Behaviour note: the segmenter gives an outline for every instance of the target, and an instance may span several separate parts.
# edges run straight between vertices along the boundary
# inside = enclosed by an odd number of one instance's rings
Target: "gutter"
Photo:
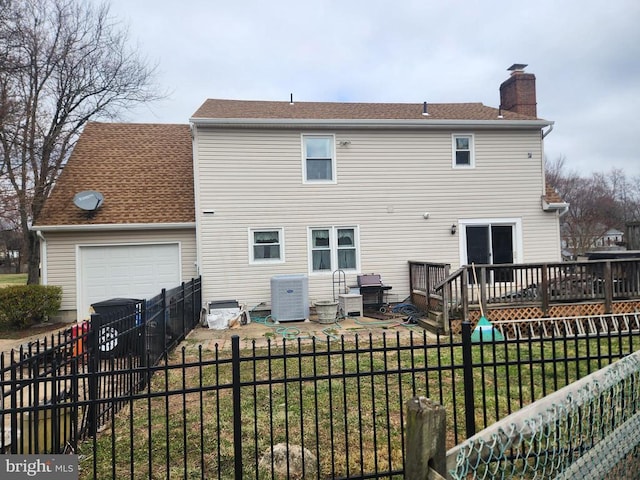
[[[30,227],[40,235],[42,235],[38,232],[61,232],[84,231],[111,231],[134,230],[158,230],[181,229],[195,229],[197,223],[193,222],[186,222],[182,223],[141,223],[119,224],[106,224],[72,225],[42,225]]]
[[[197,126],[238,127],[259,127],[263,128],[272,127],[322,127],[331,128],[338,127],[361,128],[389,128],[394,129],[409,128],[442,129],[463,127],[467,128],[494,129],[498,128],[521,129],[541,128],[552,126],[554,122],[545,120],[457,120],[447,119],[435,120],[413,119],[292,119],[276,118],[272,119],[258,118],[192,118],[188,121]]]
[[[566,214],[569,210],[570,204],[565,202],[551,203],[547,202],[543,197],[542,202],[542,209],[545,211],[559,211],[559,218]]]

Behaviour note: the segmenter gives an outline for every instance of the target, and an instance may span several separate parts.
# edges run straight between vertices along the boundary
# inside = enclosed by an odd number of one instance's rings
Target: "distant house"
[[[474,103],[432,103],[398,104],[206,100],[190,120],[191,125],[88,124],[35,227],[42,234],[43,282],[63,285],[63,307],[69,318],[86,316],[90,303],[115,296],[142,297],[196,275],[202,275],[204,302],[233,298],[252,307],[270,301],[270,279],[277,274],[306,274],[309,282],[309,300],[332,298],[334,271],[343,270],[349,284],[355,284],[358,273],[379,273],[400,301],[409,295],[408,260],[452,263],[452,267],[472,263],[505,263],[559,261],[561,256],[558,214],[568,207],[544,182],[544,137],[553,122],[536,117],[535,77],[516,64],[510,77],[500,86],[501,109]],[[84,212],[72,204],[75,193],[86,190],[101,191],[105,202],[96,212]]]
[[[613,247],[620,246],[624,241],[624,232],[621,231],[615,228],[610,228],[600,237],[599,237],[594,240],[594,245],[596,248],[603,247]]]
[[[599,234],[586,234],[579,238],[576,243],[569,235],[562,237],[561,243],[564,250],[568,253],[573,252],[570,258],[574,258],[576,254],[581,255],[585,254],[591,251],[606,250],[616,250],[628,248],[625,233],[615,228],[608,228],[605,226],[600,226],[599,231],[605,233]]]
[[[14,230],[0,230],[0,273],[17,273],[22,271],[20,263],[21,258],[20,253],[20,248],[22,241],[21,235]]]

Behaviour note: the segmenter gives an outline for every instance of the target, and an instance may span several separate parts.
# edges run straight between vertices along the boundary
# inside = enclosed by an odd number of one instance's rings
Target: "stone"
[[[317,464],[317,459],[309,450],[298,445],[292,444],[280,443],[273,446],[271,450],[267,451],[261,456],[258,466],[260,473],[267,474],[264,478],[271,478],[271,469],[273,463],[273,473],[276,480],[283,479],[299,480],[316,478]],[[304,477],[303,474],[303,461],[304,463]],[[288,466],[287,463],[287,455],[288,457]]]

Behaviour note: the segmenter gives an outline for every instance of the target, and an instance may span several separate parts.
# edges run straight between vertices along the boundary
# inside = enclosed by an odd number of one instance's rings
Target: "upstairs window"
[[[311,272],[317,273],[326,272],[331,272],[338,269],[350,271],[358,271],[358,236],[356,227],[329,227],[325,228],[310,228],[310,243],[311,249],[310,254]]]
[[[259,230],[250,230],[250,242],[251,240],[250,255],[251,263],[274,263],[284,261],[282,240],[283,238],[282,229],[269,229]]]
[[[472,134],[455,134],[452,136],[453,160],[453,168],[471,168],[475,166],[474,151],[474,141]]]
[[[303,135],[303,177],[305,183],[335,183],[335,156],[334,139],[333,135]]]

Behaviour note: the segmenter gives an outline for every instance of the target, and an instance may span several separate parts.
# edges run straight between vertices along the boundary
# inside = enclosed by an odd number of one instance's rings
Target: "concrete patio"
[[[353,340],[356,335],[363,341],[368,341],[369,335],[380,340],[384,334],[388,338],[394,338],[397,334],[404,338],[408,337],[411,331],[421,336],[424,329],[414,324],[405,323],[405,316],[399,316],[382,320],[368,317],[349,317],[340,319],[333,323],[318,323],[312,315],[310,320],[281,322],[277,324],[270,322],[265,323],[253,321],[248,324],[222,330],[211,329],[207,327],[199,326],[190,332],[182,344],[188,348],[197,347],[201,345],[204,350],[215,350],[216,346],[221,350],[227,350],[231,348],[231,337],[235,335],[239,336],[242,349],[250,349],[254,345],[258,348],[266,347],[269,341],[273,344],[279,345],[285,337],[288,342],[310,342],[315,337],[317,341],[339,341],[343,337],[347,340]]]

